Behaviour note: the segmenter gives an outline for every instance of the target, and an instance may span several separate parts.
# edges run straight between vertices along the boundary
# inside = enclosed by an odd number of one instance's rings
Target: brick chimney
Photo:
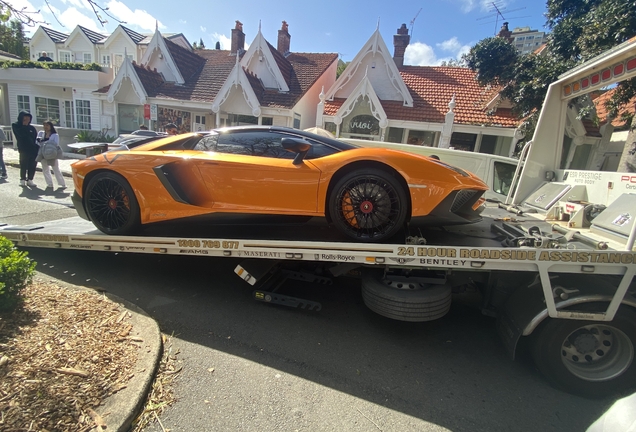
[[[405,51],[410,41],[410,36],[407,29],[406,24],[402,24],[398,30],[396,35],[394,35],[394,55],[393,57],[394,61],[398,67],[403,67]]]
[[[231,46],[231,54],[237,53],[244,51],[245,35],[243,32],[243,24],[237,20],[235,27],[232,31]]]
[[[508,22],[504,22],[497,36],[506,40],[509,42],[513,42],[512,33],[509,29],[508,25],[509,23]]]
[[[282,26],[278,33],[277,51],[286,56],[290,51],[290,41],[291,37],[288,31],[288,25],[286,21],[282,21]]]

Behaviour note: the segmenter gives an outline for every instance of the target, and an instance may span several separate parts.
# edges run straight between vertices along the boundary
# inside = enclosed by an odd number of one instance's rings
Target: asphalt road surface
[[[402,323],[383,318],[368,310],[362,302],[359,284],[355,279],[338,278],[332,286],[317,286],[288,281],[285,292],[321,302],[320,313],[258,303],[252,299],[252,288],[232,273],[238,259],[133,254],[31,248],[29,252],[41,272],[72,283],[109,291],[140,306],[157,320],[163,332],[174,336],[173,348],[183,368],[175,387],[178,402],[161,417],[163,427],[176,431],[459,431],[584,431],[614,400],[589,400],[555,390],[546,383],[526,357],[510,361],[496,333],[494,320],[467,306],[455,303],[447,317],[428,323]],[[10,183],[0,183],[0,221],[19,225],[74,215],[67,191],[51,196],[25,191],[17,185],[17,169],[9,168]],[[157,423],[146,430],[162,431]]]

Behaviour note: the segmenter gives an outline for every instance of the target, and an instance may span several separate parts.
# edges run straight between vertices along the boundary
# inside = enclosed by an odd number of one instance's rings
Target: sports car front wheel
[[[124,235],[133,234],[138,228],[140,224],[140,214],[139,205],[132,189],[125,178],[116,173],[104,172],[96,175],[90,180],[84,195],[86,211],[90,219],[99,230],[107,234],[116,235]]]
[[[402,228],[407,217],[407,197],[403,188],[396,179],[388,173],[377,169],[356,170],[347,174],[336,183],[332,190],[328,201],[330,217],[335,226],[344,234],[358,241],[382,241],[393,236]]]

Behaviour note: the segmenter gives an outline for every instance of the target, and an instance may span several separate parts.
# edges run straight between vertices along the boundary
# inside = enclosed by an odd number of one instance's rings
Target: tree
[[[514,111],[520,119],[530,115],[528,123],[533,126],[543,103],[549,85],[563,72],[623,42],[636,35],[636,8],[633,0],[547,0],[546,26],[551,30],[546,51],[538,55],[533,54],[521,55],[513,51],[514,47],[502,38],[487,38],[475,45],[463,58],[471,69],[477,71],[479,82],[483,85],[497,85],[503,88],[502,95],[515,103]],[[616,115],[624,105],[636,95],[636,78],[622,82],[607,106],[611,116]],[[635,126],[628,114],[623,119]],[[625,146],[626,152],[630,146],[629,140]],[[529,139],[531,133],[526,135]]]
[[[8,24],[0,23],[0,50],[1,50],[20,56],[22,59],[29,60],[29,51],[28,47],[25,47],[24,42],[26,38],[24,31],[22,22],[16,19],[13,19]]]
[[[24,25],[32,27],[38,24],[49,24],[43,21],[40,21],[35,17],[39,14],[40,10],[30,10],[26,7],[19,8],[15,6],[7,0],[0,0],[0,22],[6,22],[13,17],[19,21]],[[102,6],[95,0],[84,0],[92,10],[99,23],[103,26],[108,22],[107,16],[119,23],[126,23],[123,21],[119,20],[108,12],[109,8]],[[57,17],[47,0],[45,0],[45,3],[57,21]]]
[[[442,61],[440,65],[440,66],[449,67],[465,67],[467,66],[463,58],[457,59],[453,58],[451,59]]]

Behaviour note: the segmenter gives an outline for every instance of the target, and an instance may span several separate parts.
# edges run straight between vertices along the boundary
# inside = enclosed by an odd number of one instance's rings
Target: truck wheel
[[[336,183],[328,198],[328,209],[331,219],[338,230],[354,240],[366,242],[378,242],[390,238],[402,229],[407,218],[408,200],[406,193],[398,181],[389,174],[379,169],[365,169],[350,172]]]
[[[450,285],[411,283],[398,283],[385,279],[369,276],[362,278],[362,295],[365,305],[374,312],[389,318],[402,321],[419,322],[430,321],[441,318],[449,311],[452,298],[452,293]]]
[[[139,205],[132,189],[124,177],[118,174],[110,172],[103,172],[95,175],[90,181],[85,192],[85,204],[87,213],[90,219],[99,230],[107,234],[116,235],[126,235],[135,233],[138,229],[140,224],[140,214]]]
[[[535,363],[542,374],[555,386],[571,393],[593,398],[598,398],[621,392],[635,385],[636,381],[635,347],[636,341],[636,314],[632,309],[620,308],[612,322],[602,322],[561,319],[550,319],[544,323],[535,337],[532,352]]]

